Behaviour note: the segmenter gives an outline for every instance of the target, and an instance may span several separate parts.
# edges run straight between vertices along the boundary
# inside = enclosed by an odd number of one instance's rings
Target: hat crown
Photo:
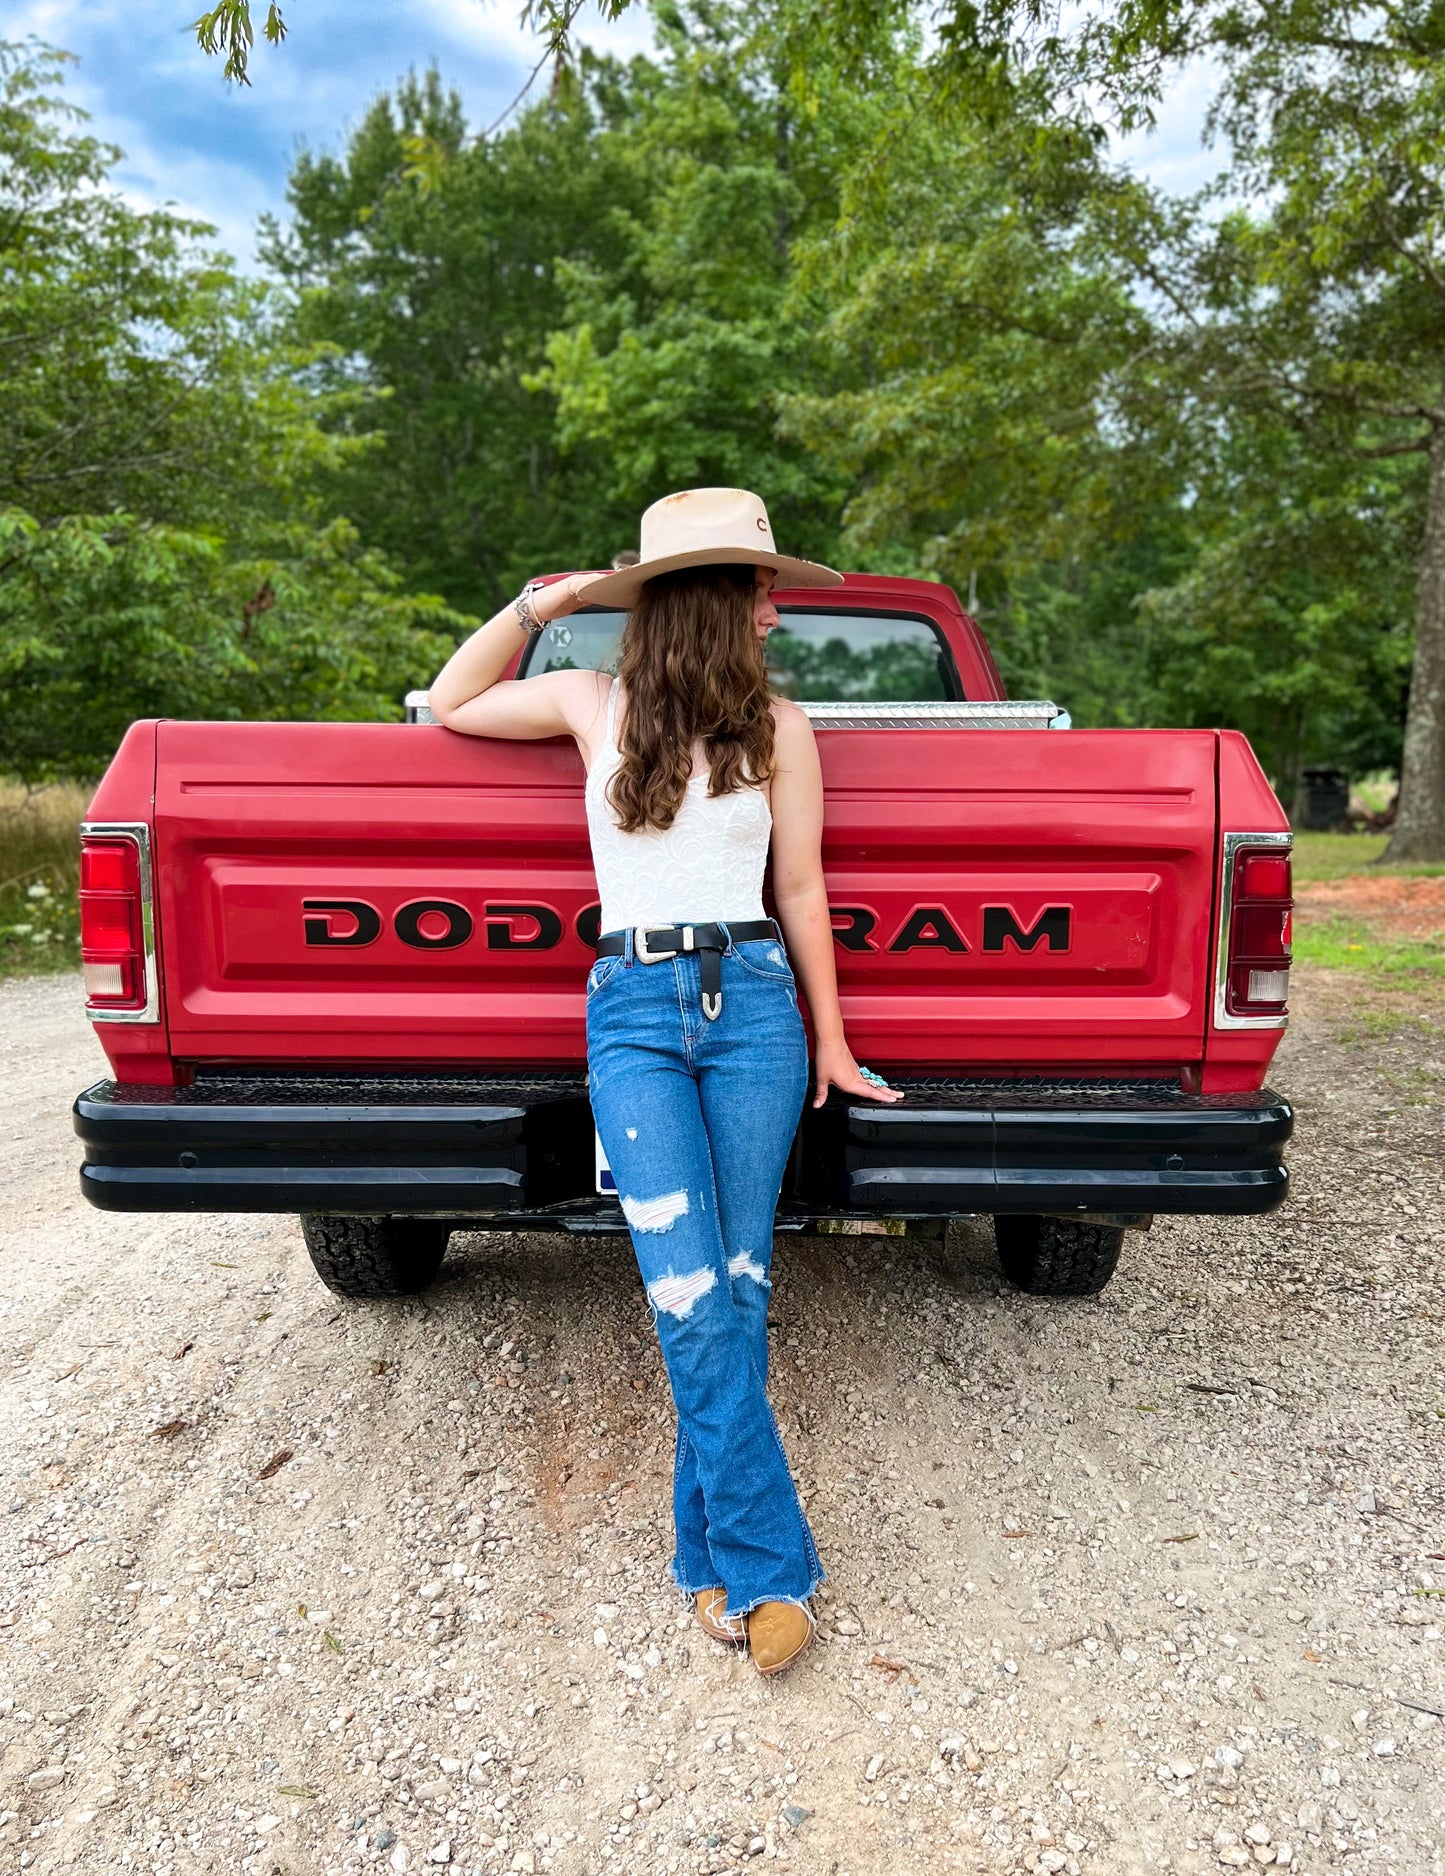
[[[705,488],[674,493],[652,504],[641,517],[640,548],[642,562],[713,550],[747,550],[764,556],[777,553],[764,501],[752,492],[731,488]]]

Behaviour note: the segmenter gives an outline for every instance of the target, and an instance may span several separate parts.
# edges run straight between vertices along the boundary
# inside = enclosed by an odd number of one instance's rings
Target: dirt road
[[[794,1673],[767,1684],[681,1617],[666,1578],[671,1408],[626,1241],[457,1236],[436,1291],[412,1304],[343,1305],[316,1281],[291,1218],[104,1217],[78,1199],[68,1102],[105,1068],[69,977],[0,986],[6,1125],[3,1446],[0,1534],[0,1869],[311,1876],[324,1870],[701,1872],[772,1861],[818,1876],[925,1871],[1197,1872],[1254,1865],[1419,1876],[1444,1869],[1445,1559],[1445,1200],[1441,1186],[1445,1018],[1364,1021],[1360,998],[1306,979],[1275,1080],[1298,1104],[1292,1203],[1262,1222],[1167,1221],[1130,1242],[1118,1278],[1099,1302],[1045,1304],[1003,1290],[984,1229],[957,1229],[946,1246],[890,1240],[782,1240],[776,1275],[775,1397],[830,1577],[819,1644]]]

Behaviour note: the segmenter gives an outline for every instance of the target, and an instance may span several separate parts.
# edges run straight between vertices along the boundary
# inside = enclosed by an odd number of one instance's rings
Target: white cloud
[[[494,52],[515,48],[520,65],[528,70],[541,52],[541,41],[519,23],[514,7],[496,0],[419,0],[419,10],[445,29],[456,44]],[[575,40],[626,58],[651,49],[656,42],[652,19],[645,6],[634,3],[615,23],[583,13],[572,26]]]
[[[1203,140],[1205,119],[1223,75],[1215,61],[1200,59],[1184,70],[1169,86],[1156,111],[1155,129],[1136,132],[1115,142],[1115,155],[1127,166],[1169,192],[1182,195],[1196,192],[1217,175],[1227,159],[1227,148],[1218,143],[1207,147]]]
[[[20,41],[33,34],[52,44],[63,44],[66,38],[65,27],[78,8],[75,0],[19,0],[7,16],[5,30],[7,38]]]
[[[242,164],[215,155],[153,144],[143,126],[120,119],[108,133],[126,151],[126,159],[112,174],[112,183],[127,202],[141,210],[164,208],[184,217],[213,224],[218,232],[206,245],[224,247],[236,260],[243,272],[261,271],[254,255],[259,215],[285,207],[265,181]]]

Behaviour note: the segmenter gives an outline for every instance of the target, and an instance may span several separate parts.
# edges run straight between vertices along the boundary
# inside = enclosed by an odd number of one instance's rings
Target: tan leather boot
[[[695,1593],[695,1611],[698,1622],[706,1634],[718,1641],[737,1646],[745,1645],[747,1638],[745,1619],[741,1617],[726,1618],[724,1614],[728,1595],[724,1588],[708,1588]]]
[[[802,1605],[785,1601],[770,1601],[759,1604],[747,1618],[749,1644],[753,1660],[761,1674],[770,1675],[786,1668],[806,1650],[813,1638],[815,1624],[810,1612]]]

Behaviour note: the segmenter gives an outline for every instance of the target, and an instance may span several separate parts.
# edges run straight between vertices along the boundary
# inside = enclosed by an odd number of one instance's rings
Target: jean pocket
[[[793,987],[794,977],[781,942],[771,939],[734,942],[733,950],[738,962],[752,975]]]
[[[588,975],[586,986],[586,993],[589,997],[604,986],[616,973],[626,960],[620,955],[599,958],[595,961]]]

